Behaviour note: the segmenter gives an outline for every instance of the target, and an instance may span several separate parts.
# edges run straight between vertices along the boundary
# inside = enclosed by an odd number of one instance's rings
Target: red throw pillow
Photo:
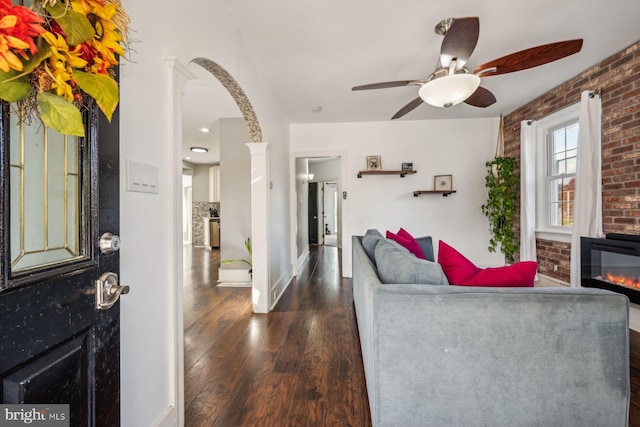
[[[396,232],[397,236],[401,237],[405,239],[412,240],[416,240],[410,233],[403,228],[401,227],[397,233]]]
[[[408,250],[418,258],[425,259],[424,253],[415,238],[412,237],[408,232],[404,231],[403,236],[400,235],[403,230],[402,227],[398,233],[398,234],[393,233],[387,230],[386,234],[386,238],[390,239],[396,242]]]
[[[441,266],[448,280],[451,285],[495,287],[533,287],[535,275],[537,270],[537,263],[532,261],[526,261],[518,262],[509,266],[480,269],[469,260],[453,248],[440,240],[439,245],[438,262]]]
[[[441,266],[450,284],[462,285],[472,279],[480,270],[478,267],[452,247],[441,240],[439,241],[438,258],[438,262]]]

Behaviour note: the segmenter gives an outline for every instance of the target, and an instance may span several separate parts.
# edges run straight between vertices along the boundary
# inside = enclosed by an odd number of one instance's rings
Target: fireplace
[[[640,304],[640,236],[609,233],[604,239],[581,237],[581,286],[586,287],[594,287],[609,290],[627,295],[631,302]]]

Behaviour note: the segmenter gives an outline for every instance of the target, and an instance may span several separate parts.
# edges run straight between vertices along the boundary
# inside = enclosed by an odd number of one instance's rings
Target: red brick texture
[[[581,92],[585,90],[602,90],[602,156],[603,212],[603,228],[605,233],[613,232],[640,235],[640,41],[617,53],[505,116],[504,121],[505,155],[520,159],[520,121],[533,119],[537,120],[579,101]],[[570,244],[554,242],[538,239],[536,243],[540,273],[568,282],[569,278]],[[519,229],[519,214],[517,216],[514,228]],[[555,272],[554,265],[559,266]]]

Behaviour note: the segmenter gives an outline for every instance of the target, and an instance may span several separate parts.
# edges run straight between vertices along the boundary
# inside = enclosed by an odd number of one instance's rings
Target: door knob
[[[96,280],[96,308],[102,310],[106,310],[112,307],[119,299],[120,295],[129,293],[130,287],[127,285],[122,286],[118,284],[118,278],[116,274],[111,272],[106,272],[100,276],[100,278]]]

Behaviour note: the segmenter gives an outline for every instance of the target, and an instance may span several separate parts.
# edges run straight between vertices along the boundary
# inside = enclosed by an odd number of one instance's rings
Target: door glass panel
[[[79,189],[79,137],[63,135],[38,123],[20,124],[15,114],[10,114],[10,181],[11,263],[12,272],[16,272],[71,260],[81,256],[79,220],[80,216]]]

